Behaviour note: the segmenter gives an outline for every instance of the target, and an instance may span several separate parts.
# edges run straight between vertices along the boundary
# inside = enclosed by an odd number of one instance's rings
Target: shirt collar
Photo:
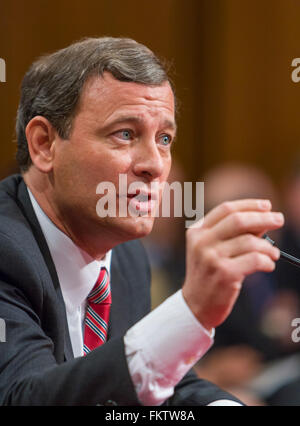
[[[74,244],[74,242],[64,233],[59,229],[54,224],[44,212],[29,189],[27,188],[34,210],[48,245],[56,269],[67,311],[71,311],[78,308],[86,299],[93,287],[99,275],[101,266],[105,266],[109,272],[110,269],[111,257],[111,250],[107,252],[104,258],[100,261],[94,259],[87,253]]]

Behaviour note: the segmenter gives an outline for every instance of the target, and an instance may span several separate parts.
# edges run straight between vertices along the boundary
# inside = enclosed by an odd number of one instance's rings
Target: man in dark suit
[[[138,239],[151,232],[154,218],[149,212],[158,204],[171,166],[171,146],[176,134],[174,93],[164,68],[150,50],[132,40],[103,38],[86,40],[40,59],[32,65],[24,78],[17,120],[18,153],[21,175],[10,176],[0,184],[0,316],[6,323],[6,343],[1,343],[0,362],[0,403],[10,405],[139,405],[159,405],[163,403],[177,405],[233,405],[238,403],[234,397],[205,381],[198,379],[190,369],[212,344],[214,328],[228,316],[238,295],[243,277],[257,270],[271,271],[280,253],[260,236],[267,230],[282,227],[283,219],[281,213],[272,213],[268,200],[242,200],[221,205],[207,215],[201,227],[195,226],[187,231],[187,270],[183,288],[150,313],[149,283],[150,279],[148,263]],[[128,215],[104,215],[99,212],[99,200],[106,200],[98,185],[105,182],[117,187],[120,175],[126,176],[128,184],[142,183],[138,197],[133,197],[129,190],[115,193],[116,207],[126,204]],[[112,301],[108,319],[91,308],[91,294],[103,287]],[[84,340],[92,328],[96,349]],[[98,326],[88,328],[88,315],[98,318]],[[139,213],[129,215],[129,207]],[[99,279],[103,270],[105,278]]]

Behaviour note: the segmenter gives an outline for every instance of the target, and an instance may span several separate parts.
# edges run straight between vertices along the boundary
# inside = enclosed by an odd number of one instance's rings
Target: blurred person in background
[[[291,339],[291,322],[300,312],[299,294],[292,282],[300,282],[300,272],[295,266],[279,261],[275,270],[271,273],[257,272],[246,277],[238,300],[231,314],[216,332],[214,347],[198,365],[198,371],[201,376],[213,380],[240,397],[250,405],[256,405],[273,404],[273,394],[291,381],[298,373],[298,360],[287,358],[287,356],[298,351],[299,347]],[[279,194],[272,181],[264,172],[255,167],[242,164],[224,164],[209,171],[203,178],[205,185],[205,208],[206,212],[223,202],[243,198],[270,198],[274,209],[278,209],[280,203]],[[290,213],[299,236],[298,243],[300,248],[300,188],[300,172],[298,177],[287,193],[287,209]],[[289,240],[289,229],[269,232],[270,237],[281,247],[283,239]],[[288,398],[291,403],[299,400],[300,387],[294,383]],[[284,275],[288,269],[291,276],[289,280],[291,285],[287,285]],[[280,404],[282,393],[277,392],[274,403]],[[290,246],[287,241],[287,251],[290,252]],[[272,366],[269,373],[266,367]],[[298,234],[295,230],[294,237]],[[280,363],[283,359],[285,364]]]
[[[300,255],[300,162],[299,160],[291,167],[291,171],[289,174],[284,180],[282,189],[283,199],[283,204],[282,208],[284,209],[286,216],[286,224],[284,228],[281,232],[281,238],[280,242],[282,250],[288,252],[292,255],[299,257]],[[300,269],[294,267],[286,262],[281,262],[278,266],[277,270],[279,279],[279,285],[283,288],[289,289],[296,293],[300,296]]]

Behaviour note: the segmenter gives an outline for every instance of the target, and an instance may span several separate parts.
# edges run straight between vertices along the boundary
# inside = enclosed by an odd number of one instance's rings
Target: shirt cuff
[[[213,343],[214,329],[212,335],[200,324],[184,300],[181,289],[173,295],[167,299],[159,306],[128,330],[124,338],[126,355],[129,369],[139,400],[145,405],[159,405],[172,395],[174,391],[174,387],[188,371],[207,351]]]
[[[237,401],[223,399],[221,400],[217,400],[208,404],[207,406],[243,406],[242,404],[237,402]]]

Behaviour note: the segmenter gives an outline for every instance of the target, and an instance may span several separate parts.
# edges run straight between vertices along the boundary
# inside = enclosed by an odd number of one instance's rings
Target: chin
[[[130,220],[124,221],[127,223],[122,223],[122,229],[124,237],[129,240],[143,238],[147,236],[152,230],[154,221],[153,218],[148,218],[138,217],[136,218],[130,218]]]

